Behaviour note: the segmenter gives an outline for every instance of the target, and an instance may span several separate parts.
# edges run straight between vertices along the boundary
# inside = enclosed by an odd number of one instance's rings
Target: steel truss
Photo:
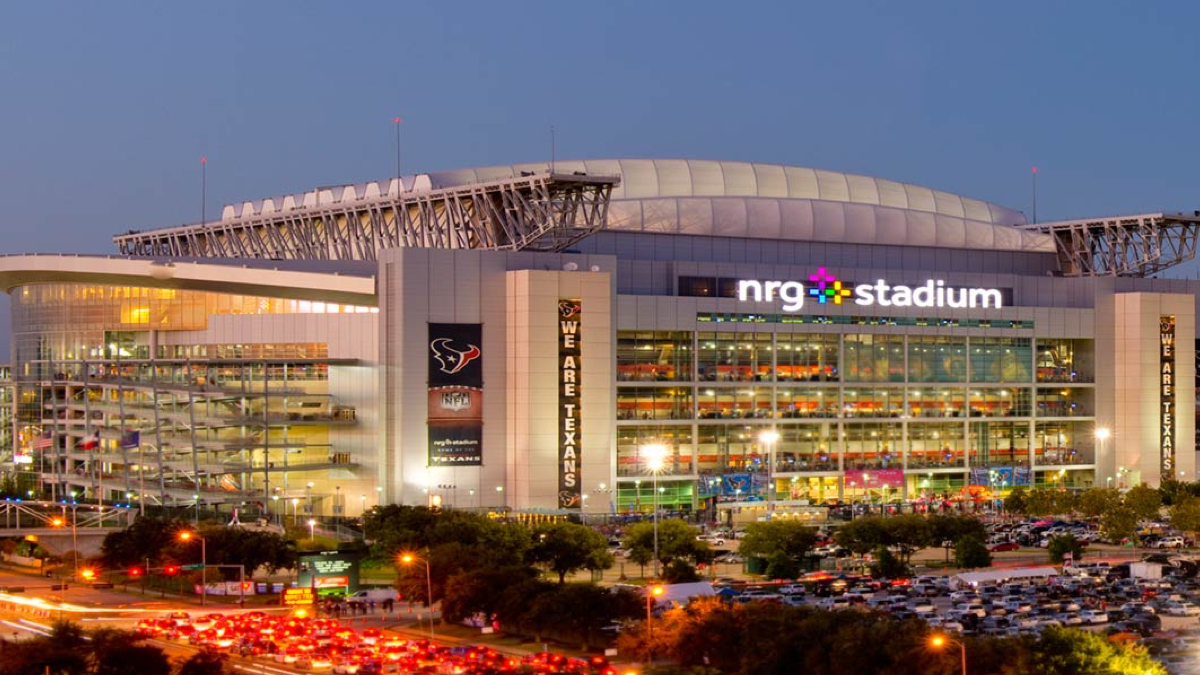
[[[1061,273],[1065,276],[1106,276],[1147,277],[1194,258],[1200,229],[1200,211],[1192,215],[1161,213],[1040,223],[1021,226],[1026,229],[1050,233],[1055,239]]]
[[[620,177],[567,174],[536,174],[496,181],[362,199],[353,198],[334,203],[263,214],[252,214],[189,226],[123,234],[113,237],[122,254],[136,256],[202,258],[246,258],[316,260],[375,260],[380,250],[401,247],[419,247],[460,249],[561,251],[605,226],[611,192]]]

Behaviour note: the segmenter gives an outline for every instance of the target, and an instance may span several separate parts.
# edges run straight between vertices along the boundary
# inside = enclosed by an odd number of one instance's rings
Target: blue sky
[[[831,168],[924,184],[1030,211],[1030,165],[1039,166],[1039,219],[1200,208],[1196,164],[1200,142],[1197,124],[1200,4],[1178,2],[838,3],[620,2],[210,2],[199,3],[9,3],[0,31],[0,252],[48,251],[111,252],[110,235],[132,228],[165,226],[199,219],[199,156],[209,156],[209,214],[227,202],[389,176],[394,165],[391,117],[402,115],[405,172],[544,159],[549,154],[548,127],[558,128],[558,157],[650,156],[749,160]]]

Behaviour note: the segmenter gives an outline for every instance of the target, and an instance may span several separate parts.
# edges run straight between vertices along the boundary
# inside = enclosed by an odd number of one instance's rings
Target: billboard
[[[428,466],[482,466],[482,390],[483,386],[481,324],[454,324],[430,323],[428,334]]]
[[[317,591],[331,589],[344,589],[346,594],[351,594],[359,590],[359,556],[356,554],[327,551],[314,554],[301,554],[298,559],[298,576],[297,587],[304,587]]]
[[[559,509],[579,509],[582,505],[582,497],[580,473],[581,405],[580,391],[581,383],[581,337],[580,328],[581,304],[578,299],[560,299],[558,323],[559,329],[558,349],[559,371],[558,375],[559,435],[558,462],[559,466],[558,505]]]
[[[1160,340],[1159,410],[1160,466],[1162,480],[1174,480],[1176,459],[1175,444],[1175,385],[1174,381],[1175,367],[1175,343],[1176,323],[1174,315],[1162,315],[1160,319]]]

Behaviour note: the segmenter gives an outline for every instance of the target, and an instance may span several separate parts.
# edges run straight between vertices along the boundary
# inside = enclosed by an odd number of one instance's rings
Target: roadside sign
[[[202,564],[193,564],[189,565],[184,565],[179,568],[185,570],[189,570],[193,571],[198,570],[203,570],[205,566]]]
[[[285,606],[310,605],[314,604],[314,596],[313,589],[309,587],[285,588],[281,597],[281,604]]]

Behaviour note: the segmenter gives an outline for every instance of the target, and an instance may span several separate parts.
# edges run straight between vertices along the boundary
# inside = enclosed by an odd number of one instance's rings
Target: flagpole
[[[123,373],[121,366],[121,346],[119,341],[116,345],[116,355],[118,394],[119,418],[118,426],[119,430],[119,442],[124,470],[125,491],[129,492],[131,488],[129,459],[128,454],[128,444],[125,437],[126,425],[125,421],[124,408]]]
[[[392,119],[395,129],[396,163],[396,176],[398,184],[398,190],[400,189],[401,167],[401,152],[400,127],[402,120],[400,116],[396,116]]]

